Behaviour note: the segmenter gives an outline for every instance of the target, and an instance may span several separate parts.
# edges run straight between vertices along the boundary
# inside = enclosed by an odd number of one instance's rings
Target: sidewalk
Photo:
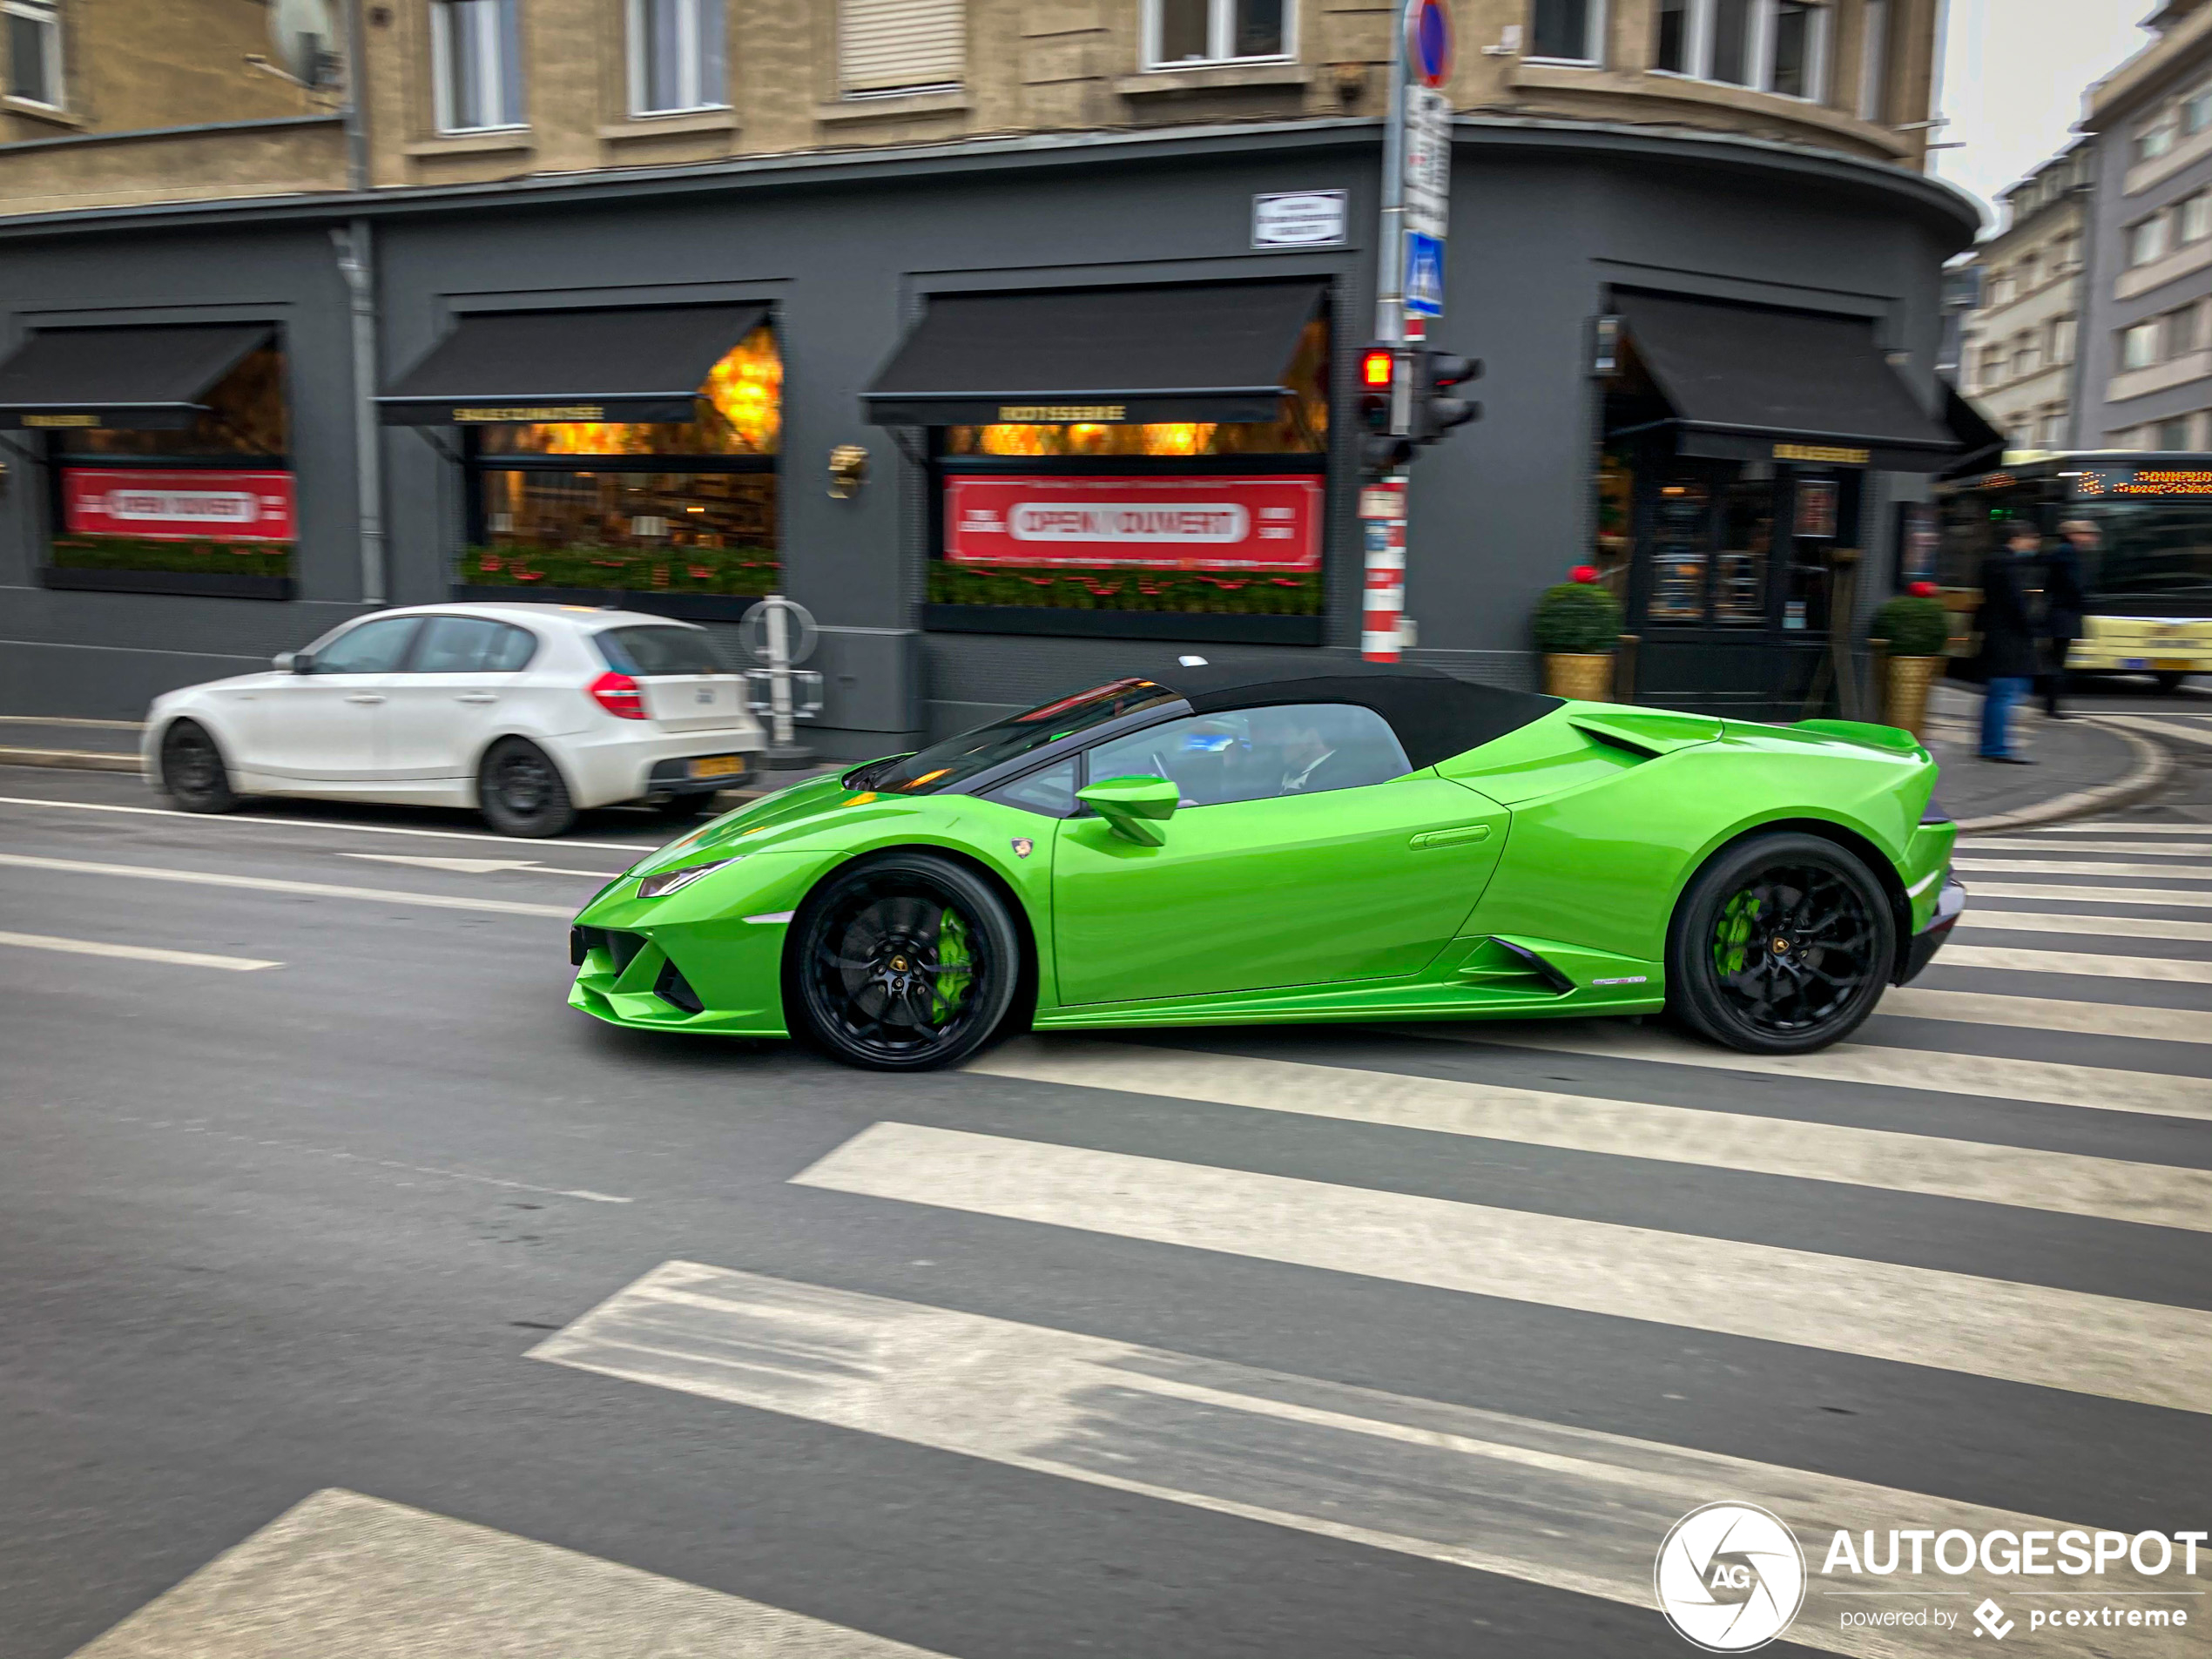
[[[1932,688],[1925,743],[1942,769],[1935,798],[1969,832],[2048,821],[2116,807],[2148,792],[2162,782],[2172,765],[2164,750],[2142,735],[2087,715],[2054,722],[2043,717],[2039,703],[2015,711],[2013,732],[2015,751],[2038,762],[2033,766],[2013,766],[1978,759],[1981,695],[1975,690],[1945,682]]]

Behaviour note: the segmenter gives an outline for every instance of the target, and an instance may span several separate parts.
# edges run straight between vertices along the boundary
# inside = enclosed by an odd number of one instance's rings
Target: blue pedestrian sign
[[[1445,244],[1440,239],[1416,232],[1407,232],[1406,239],[1403,302],[1406,314],[1428,318],[1441,317],[1444,308]]]

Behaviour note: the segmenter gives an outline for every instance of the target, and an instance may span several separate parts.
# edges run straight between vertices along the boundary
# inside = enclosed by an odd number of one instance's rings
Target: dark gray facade
[[[1356,649],[1361,581],[1351,367],[1372,326],[1378,128],[1373,122],[1325,122],[1106,138],[1025,140],[504,186],[96,215],[0,227],[0,344],[60,321],[271,319],[287,328],[300,509],[299,598],[281,603],[45,590],[36,584],[47,511],[35,467],[13,452],[0,515],[0,710],[131,718],[161,689],[251,668],[359,610],[361,597],[347,300],[328,233],[356,216],[373,220],[384,383],[420,357],[460,311],[716,298],[771,303],[784,357],[782,551],[787,590],[821,620],[827,702],[818,739],[833,752],[875,752],[1085,681],[1165,665],[1184,651],[1225,659],[1248,646],[921,631],[929,475],[862,416],[857,398],[932,293],[1292,275],[1329,282],[1336,360],[1327,530],[1327,649]],[[1414,464],[1406,610],[1420,624],[1418,660],[1507,685],[1534,678],[1527,619],[1536,594],[1588,556],[1600,396],[1589,371],[1593,325],[1615,285],[1864,318],[1932,413],[1943,261],[1973,235],[1973,208],[1947,188],[1897,170],[1750,140],[1550,123],[1462,119],[1455,154],[1448,309],[1432,341],[1487,360],[1486,420],[1457,431]],[[446,598],[462,532],[459,469],[424,433],[395,428],[383,435],[390,604]],[[1350,245],[1298,253],[1250,248],[1251,198],[1260,191],[1346,190]],[[1878,474],[1867,482],[1868,566],[1886,570],[1890,500],[1921,494],[1922,479]],[[872,453],[870,479],[850,500],[830,497],[825,463],[833,445],[859,442]],[[1861,612],[1884,583],[1862,584]]]

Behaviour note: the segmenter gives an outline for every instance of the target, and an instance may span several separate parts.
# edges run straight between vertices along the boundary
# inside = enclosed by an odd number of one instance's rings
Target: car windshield
[[[853,783],[879,792],[927,794],[952,790],[987,769],[1136,711],[1178,700],[1178,693],[1145,679],[1129,678],[1112,682],[964,732],[889,765],[852,775]]]

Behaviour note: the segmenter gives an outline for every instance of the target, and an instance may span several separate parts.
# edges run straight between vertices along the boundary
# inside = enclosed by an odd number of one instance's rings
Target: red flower
[[[1573,568],[1569,574],[1571,581],[1577,583],[1588,584],[1596,583],[1599,579],[1599,572],[1594,565],[1581,564]]]
[[[1929,598],[1936,597],[1939,591],[1938,584],[1931,581],[1920,580],[1910,583],[1907,591],[1912,597]]]
[[[498,572],[502,567],[502,561],[497,556],[486,555],[480,560],[480,569],[486,572]]]

